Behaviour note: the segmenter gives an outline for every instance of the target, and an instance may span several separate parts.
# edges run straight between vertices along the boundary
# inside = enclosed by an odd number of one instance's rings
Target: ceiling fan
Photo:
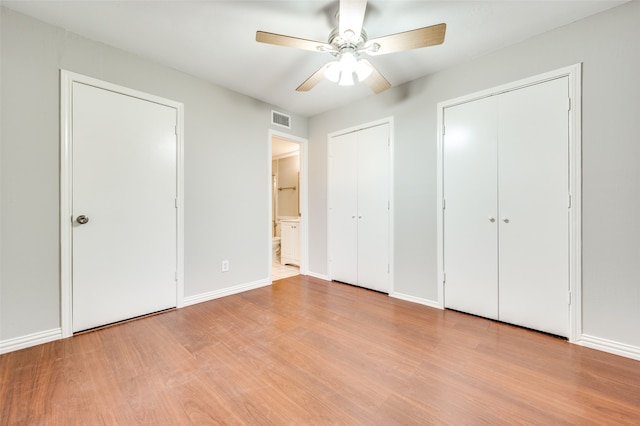
[[[369,86],[375,93],[380,93],[392,86],[375,68],[367,59],[362,58],[362,54],[374,56],[442,44],[445,36],[446,24],[444,23],[381,37],[369,40],[365,31],[362,27],[367,4],[367,0],[340,0],[339,9],[337,15],[338,27],[331,31],[327,43],[261,31],[256,31],[256,41],[264,43],[320,52],[330,53],[335,59],[327,63],[301,84],[295,91],[308,92],[325,77],[329,80],[342,85],[353,85],[354,81],[363,82]]]

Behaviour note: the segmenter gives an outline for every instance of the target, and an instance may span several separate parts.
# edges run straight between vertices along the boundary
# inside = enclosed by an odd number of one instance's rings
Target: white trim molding
[[[326,281],[330,281],[330,279],[328,275],[316,273],[314,272],[308,271],[307,275],[312,277]]]
[[[633,346],[618,342],[593,336],[582,334],[580,340],[576,342],[579,345],[625,357],[637,360],[640,360],[640,347]]]
[[[435,301],[427,299],[417,297],[406,294],[395,292],[389,294],[390,297],[396,298],[402,300],[419,304],[438,309],[442,309],[438,301]]]
[[[436,302],[437,307],[444,309],[444,232],[443,201],[444,190],[443,185],[443,138],[444,112],[445,108],[518,89],[563,77],[568,77],[570,105],[569,116],[569,190],[571,198],[571,204],[569,215],[569,287],[570,294],[569,319],[569,341],[575,343],[580,340],[582,332],[582,259],[581,214],[582,210],[581,159],[581,81],[582,63],[573,65],[453,99],[437,103],[437,241],[438,253],[437,262],[438,298]]]
[[[60,216],[61,320],[62,339],[73,335],[72,328],[72,228],[71,224],[72,206],[72,144],[73,140],[72,129],[72,95],[73,83],[77,82],[170,107],[176,109],[177,177],[177,214],[176,301],[176,307],[184,307],[184,172],[184,105],[181,103],[65,70],[60,70],[60,116],[61,120],[60,137],[61,141],[60,156]]]
[[[62,339],[62,329],[59,328],[48,330],[34,333],[2,341],[0,341],[0,354],[2,354],[53,341]]]
[[[220,298],[267,286],[271,285],[271,279],[266,279],[264,280],[260,280],[244,284],[234,286],[199,294],[193,296],[185,297],[183,301],[183,306],[188,306]]]

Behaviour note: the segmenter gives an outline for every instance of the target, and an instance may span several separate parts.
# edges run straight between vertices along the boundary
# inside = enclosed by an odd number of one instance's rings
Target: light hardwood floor
[[[432,424],[472,425],[479,424],[578,424],[583,425],[640,424],[640,362],[573,345],[554,337],[452,311],[441,311],[350,286],[297,275],[266,287],[0,356],[0,412],[2,424],[34,425],[153,424],[266,424],[285,425],[328,424],[361,425]]]

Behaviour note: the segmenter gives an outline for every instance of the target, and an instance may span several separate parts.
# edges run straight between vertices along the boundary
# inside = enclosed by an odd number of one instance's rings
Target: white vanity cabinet
[[[300,264],[300,225],[299,220],[293,220],[289,221],[283,220],[281,223],[281,250],[280,263],[283,265],[287,264],[299,266]]]

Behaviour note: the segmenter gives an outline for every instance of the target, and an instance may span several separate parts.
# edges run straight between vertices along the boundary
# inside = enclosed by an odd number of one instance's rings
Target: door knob
[[[496,219],[493,217],[489,217],[488,220],[492,223],[494,223]]]
[[[76,221],[80,224],[84,224],[88,223],[89,219],[90,218],[84,215],[81,215],[77,217]]]
[[[502,220],[504,223],[509,223],[509,219],[507,217],[503,217]]]

